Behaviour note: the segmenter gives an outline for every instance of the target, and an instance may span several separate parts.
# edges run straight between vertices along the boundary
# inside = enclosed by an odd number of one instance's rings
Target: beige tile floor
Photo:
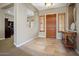
[[[9,38],[5,40],[1,40],[0,43],[0,55],[4,55],[17,56],[78,56],[78,54],[76,54],[76,52],[74,50],[66,49],[63,45],[61,41],[61,40],[46,38],[37,38],[26,44],[25,44],[22,46],[18,48],[16,48],[13,44],[13,38]]]
[[[22,49],[16,48],[13,44],[13,37],[3,40],[0,40],[0,56],[25,56],[23,55],[29,56],[31,54],[24,52],[26,51],[20,50]]]
[[[75,51],[68,49],[65,48],[60,40],[47,38],[38,38],[34,40],[29,43],[24,45],[21,47],[19,48],[25,51],[27,50],[24,50],[28,48],[28,52],[31,53],[31,54],[37,56],[35,55],[40,56],[40,55],[43,56],[76,56],[77,55]]]

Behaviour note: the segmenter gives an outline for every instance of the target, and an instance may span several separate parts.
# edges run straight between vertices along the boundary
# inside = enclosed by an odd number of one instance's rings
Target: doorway
[[[5,38],[10,38],[14,33],[14,26],[13,21],[9,21],[8,18],[5,18]]]
[[[51,15],[46,15],[46,38],[56,38],[56,14],[49,14]]]

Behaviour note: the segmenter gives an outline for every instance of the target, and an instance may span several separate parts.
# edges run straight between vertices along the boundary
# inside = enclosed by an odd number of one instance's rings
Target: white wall
[[[8,21],[14,21],[14,16],[13,15],[5,14],[5,18],[8,18]]]
[[[6,39],[5,38],[5,21],[4,14],[2,10],[0,10],[0,40]]]
[[[77,44],[77,50],[79,54],[79,4],[76,4],[76,25],[77,33],[77,37],[76,44],[77,42],[76,46]]]
[[[44,10],[44,11],[41,11],[39,12],[39,15],[56,14],[56,22],[57,22],[57,24],[56,24],[56,29],[57,31],[56,31],[56,37],[57,39],[62,39],[60,37],[61,36],[61,33],[58,33],[58,13],[65,13],[66,18],[65,18],[65,22],[67,22],[67,25],[66,25],[66,30],[68,30],[68,18],[67,18],[67,7],[52,8],[52,9]],[[40,35],[42,35],[43,34],[43,37],[44,37],[44,34],[47,34],[43,32],[43,33],[39,32],[40,33]],[[41,36],[42,37],[42,36]],[[46,36],[45,37],[46,37]]]
[[[5,14],[5,18],[8,18],[9,21],[14,21],[14,6],[10,7],[5,9],[3,9]]]
[[[16,3],[18,4],[14,4],[14,43],[17,47],[20,46],[25,43],[30,41],[35,37],[36,37],[38,30],[38,15],[39,14],[35,13],[35,20],[34,27],[30,28],[29,27],[27,21],[27,12],[28,14],[27,9],[28,9],[27,6],[21,3],[20,4]],[[31,12],[32,12],[30,9],[28,10]]]
[[[9,18],[9,21],[13,21],[14,20],[13,16],[5,13],[4,10],[0,9],[0,40],[6,39],[5,38],[5,18]]]
[[[14,6],[4,9],[5,14],[14,15]]]

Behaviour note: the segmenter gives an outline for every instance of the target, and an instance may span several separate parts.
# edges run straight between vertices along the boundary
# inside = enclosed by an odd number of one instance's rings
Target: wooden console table
[[[67,32],[61,31],[62,33],[62,39],[65,47],[72,48],[76,48],[76,37],[77,33],[75,32],[69,32],[71,31]]]

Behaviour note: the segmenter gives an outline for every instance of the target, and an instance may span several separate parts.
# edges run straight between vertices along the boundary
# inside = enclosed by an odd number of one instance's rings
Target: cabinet
[[[70,48],[74,48],[75,50],[76,46],[76,34],[77,36],[76,32],[62,32],[63,34],[63,40],[64,46]]]

